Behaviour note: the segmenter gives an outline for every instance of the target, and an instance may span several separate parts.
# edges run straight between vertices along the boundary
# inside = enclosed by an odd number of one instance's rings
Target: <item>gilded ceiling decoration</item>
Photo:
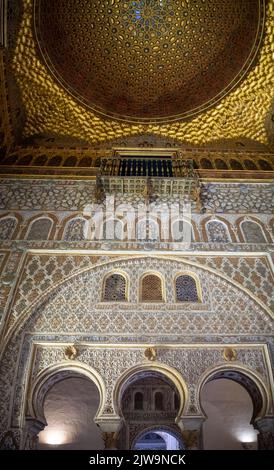
[[[20,89],[26,117],[24,131],[25,139],[34,135],[46,135],[55,134],[83,140],[91,144],[102,144],[107,141],[142,134],[149,134],[172,138],[191,145],[207,145],[213,141],[233,139],[250,139],[268,145],[268,137],[265,127],[265,122],[269,114],[273,92],[273,62],[271,54],[271,46],[273,42],[274,28],[272,19],[274,4],[274,0],[267,1],[265,31],[256,66],[252,67],[238,86],[224,97],[217,105],[190,119],[166,123],[138,123],[122,121],[105,116],[92,110],[68,93],[50,71],[39,51],[33,28],[34,16],[34,0],[22,0],[24,7],[16,46],[11,59],[12,69]],[[105,73],[111,66],[114,73],[112,93],[118,85],[119,75],[124,66],[121,58],[132,57],[133,49],[129,48],[127,55],[111,55],[117,59],[112,67],[110,61],[105,63]],[[75,50],[77,42],[83,40],[81,34],[77,37],[74,31],[79,30],[77,16],[72,31],[63,46]],[[124,21],[129,21],[133,14],[125,6],[131,2],[113,1],[113,9],[119,6],[129,13],[123,15]],[[195,4],[198,8],[199,2],[180,2],[180,14]],[[153,20],[153,14],[147,23],[148,34],[152,34],[152,23],[158,30],[160,23]],[[119,109],[111,106],[121,106],[116,99],[109,107],[108,112],[120,113]],[[227,22],[220,19],[222,23],[227,39],[229,32]],[[63,19],[69,18],[68,13],[60,16],[60,29],[64,27]],[[243,64],[241,54],[236,52],[239,62],[239,70]],[[162,108],[156,112],[163,118],[166,111]],[[56,50],[60,50],[59,45],[61,35],[55,42]],[[171,75],[166,67],[166,72],[159,72],[159,76]],[[227,11],[232,2],[228,1],[223,8]],[[141,97],[136,95],[137,105],[141,106]],[[97,21],[102,24],[101,15],[96,15]],[[173,80],[179,80],[180,74],[173,75]],[[168,66],[168,55],[162,54]],[[199,28],[206,28],[206,22],[203,27],[201,18]],[[211,49],[212,59],[216,62],[213,49]],[[207,8],[210,2],[206,1],[202,8]],[[147,33],[144,25],[143,30],[143,38]],[[244,11],[244,2],[235,2],[242,6]],[[54,33],[54,20],[50,30]],[[84,71],[79,69],[79,78]],[[249,3],[258,5],[257,0]],[[190,77],[192,72],[189,66],[188,71]],[[87,86],[86,93],[92,93]],[[87,79],[93,80],[91,73]],[[71,6],[72,0],[65,3]],[[218,45],[216,52],[221,53]],[[56,0],[53,5],[60,5]],[[90,5],[95,2],[84,2]],[[183,102],[180,111],[183,113]],[[79,4],[80,0],[72,4]],[[176,63],[175,70],[179,70]],[[136,108],[132,108],[137,115]],[[170,117],[173,112],[168,111]],[[148,53],[143,51],[143,56]],[[155,58],[160,56],[155,53]],[[104,6],[109,2],[103,2]],[[231,7],[231,13],[235,7]],[[173,43],[169,43],[170,49]],[[50,19],[48,25],[52,24]],[[186,33],[185,27],[182,31]],[[213,0],[212,5],[216,4]]]
[[[194,1],[180,0],[91,0],[56,0],[52,2],[45,0],[35,0],[36,31],[40,50],[49,69],[69,93],[85,105],[108,116],[131,121],[153,120],[166,121],[191,116],[211,106],[235,86],[250,66],[258,49],[261,38],[264,12],[261,0],[198,0]]]

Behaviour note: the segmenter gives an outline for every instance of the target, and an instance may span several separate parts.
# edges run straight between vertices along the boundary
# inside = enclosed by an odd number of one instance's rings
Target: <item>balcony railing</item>
[[[105,194],[132,194],[145,196],[147,200],[153,200],[153,196],[164,195],[177,195],[195,201],[199,201],[199,181],[198,174],[193,166],[193,160],[187,160],[164,157],[141,158],[140,157],[121,157],[103,158],[101,162],[100,175],[97,184],[97,189],[98,201],[101,201]]]
[[[154,158],[131,158],[124,157],[120,158],[103,158],[101,161],[101,166],[100,170],[101,176],[111,176],[134,177],[166,177],[164,178],[176,177],[193,178],[195,174],[193,163],[193,160],[184,160],[180,159],[156,157]]]
[[[148,183],[148,179],[150,184],[151,194],[157,196],[165,194],[164,195],[193,196],[197,193],[198,182],[196,179],[186,178],[167,178],[159,177],[155,178],[145,177],[138,177],[138,178],[131,176],[127,177],[107,176],[103,176],[100,180],[106,194],[127,194],[144,195],[149,192],[147,191]]]

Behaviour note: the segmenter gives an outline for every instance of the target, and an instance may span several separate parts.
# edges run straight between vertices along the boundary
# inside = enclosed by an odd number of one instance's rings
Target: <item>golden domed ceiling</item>
[[[43,59],[53,75],[72,96],[90,109],[115,119],[140,122],[164,122],[191,117],[212,106],[229,92],[243,77],[249,69],[258,50],[263,28],[262,0],[90,0],[35,0],[35,31]]]
[[[9,0],[8,41],[9,47],[0,50],[0,59],[4,54],[7,81],[9,85],[8,102],[6,121],[12,123],[11,135],[17,130],[16,142],[29,146],[41,146],[56,145],[68,148],[72,146],[85,146],[97,148],[104,148],[122,140],[125,145],[137,136],[148,135],[154,138],[173,140],[187,148],[199,146],[208,148],[235,149],[273,149],[273,110],[272,106],[274,66],[272,54],[274,37],[274,25],[273,20],[274,0],[261,0],[261,25],[258,29],[258,37],[261,41],[257,57],[241,81],[230,91],[228,86],[224,92],[225,96],[218,102],[192,117],[190,111],[183,114],[188,118],[165,121],[164,115],[160,116],[160,121],[142,118],[141,122],[136,122],[132,116],[129,121],[118,120],[113,109],[108,108],[107,113],[114,112],[114,116],[107,116],[80,102],[74,91],[75,98],[60,82],[62,76],[57,77],[50,70],[39,50],[35,29],[39,24],[37,16],[39,9],[34,11],[34,6],[39,7],[34,0]],[[69,36],[64,36],[64,21],[67,17],[66,5],[80,5],[84,0],[67,0],[64,4],[65,11],[60,14],[58,28],[54,24],[54,16],[50,17],[47,26],[50,34],[59,31],[53,46],[59,51],[59,43],[65,44],[68,50],[74,51],[77,43],[83,37],[75,35],[75,31],[81,29],[80,19],[75,16],[70,22]],[[245,4],[240,0],[221,0],[215,1],[205,0],[205,7],[218,4],[219,16],[231,4],[233,9]],[[104,63],[104,72],[110,68],[118,74],[122,67],[121,54],[112,64],[109,60]],[[204,46],[204,39],[208,28],[207,21],[201,19],[199,27],[203,30],[203,41],[198,42],[203,56],[208,48]],[[254,19],[254,6],[259,5],[259,0],[248,0],[248,12],[251,24]],[[188,10],[199,5],[198,1],[191,0],[179,3]],[[242,45],[234,50],[239,59],[239,71],[242,65]],[[169,85],[171,73],[168,82],[164,81],[167,72],[158,73],[157,80]],[[57,7],[60,0],[44,2],[48,8]],[[114,0],[113,5],[127,6],[130,2]],[[227,21],[218,18],[223,30],[227,31]],[[111,81],[112,95],[119,83],[114,82],[114,76]],[[87,0],[85,4],[93,8],[97,0]],[[238,18],[230,32],[237,32]],[[77,76],[81,79],[84,68],[80,67]],[[60,58],[60,65],[65,64],[66,56]],[[102,23],[102,17],[96,14],[96,21]],[[183,68],[176,79],[181,79],[184,74]],[[108,0],[104,0],[101,8],[106,7]],[[142,87],[141,98],[147,88]],[[223,66],[229,70],[226,59]],[[132,55],[132,51],[128,49],[128,57]],[[11,108],[12,121],[8,116]],[[83,48],[85,49],[88,43],[88,37]],[[209,31],[219,35],[215,29]],[[219,58],[214,55],[214,63]],[[111,18],[108,14],[104,21]],[[196,111],[202,110],[202,106]]]

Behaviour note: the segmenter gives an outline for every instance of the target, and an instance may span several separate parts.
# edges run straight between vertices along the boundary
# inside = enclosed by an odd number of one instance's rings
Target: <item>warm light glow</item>
[[[47,444],[54,445],[59,445],[63,444],[67,441],[67,437],[65,432],[61,430],[47,430],[49,431],[45,431],[43,438],[43,442]]]
[[[256,441],[257,439],[257,434],[255,430],[244,430],[246,431],[241,431],[237,433],[237,437],[241,443],[251,443]]]

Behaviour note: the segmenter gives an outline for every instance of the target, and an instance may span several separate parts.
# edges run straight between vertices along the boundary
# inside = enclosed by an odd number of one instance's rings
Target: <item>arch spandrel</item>
[[[198,337],[204,342],[199,345],[203,354],[196,352],[195,367],[201,361],[197,373],[203,372],[206,367],[223,361],[221,352],[207,349],[206,343],[224,335],[242,335],[242,342],[245,336],[268,334],[272,327],[271,317],[267,313],[267,309],[251,294],[215,271],[194,262],[188,262],[172,258],[155,256],[150,258],[138,257],[129,259],[120,257],[114,261],[109,258],[103,261],[98,259],[97,264],[83,269],[79,272],[63,280],[41,296],[39,302],[35,301],[24,310],[13,327],[14,336],[3,359],[2,367],[4,383],[10,383],[5,370],[21,353],[20,347],[23,335],[45,341],[54,341],[58,344],[64,335],[72,338],[81,336],[91,344],[99,338],[109,338],[108,342],[114,340],[117,345],[130,335],[139,344],[146,342],[158,344],[169,342],[172,344],[196,342]],[[134,289],[130,290],[129,306],[123,308],[119,305],[104,308],[101,303],[94,302],[94,293],[100,294],[98,287],[101,283],[104,274],[114,270],[118,267],[128,274],[132,286],[136,286],[141,275],[148,270],[156,270],[166,276],[167,304],[158,307],[138,304],[138,296],[134,294]],[[170,288],[177,273],[185,270],[195,273],[199,278],[203,292],[203,302],[194,308],[188,305],[177,308],[171,297],[174,290]],[[143,362],[143,351],[142,346],[135,352],[127,346],[126,351],[119,350],[115,353],[115,348],[102,355],[88,348],[84,352],[80,362],[97,361],[110,364],[110,369],[116,370],[119,363],[116,379],[129,362],[135,365]],[[178,353],[162,350],[160,362],[176,368],[187,367],[191,362],[192,352],[182,348]],[[255,371],[264,359],[253,352],[242,357],[241,362],[251,365]],[[24,379],[23,370],[18,373],[18,384],[16,390],[17,407],[20,403],[20,381]],[[59,347],[60,351],[53,356],[51,365],[64,360],[63,350]],[[9,399],[8,392],[3,394],[3,422],[6,422],[6,404]],[[110,396],[105,411],[114,412]],[[30,353],[25,348],[23,361],[28,362]],[[192,403],[188,409],[195,414],[198,407]],[[268,381],[268,370],[263,370],[263,380]],[[90,303],[87,302],[87,292],[89,293]],[[242,332],[238,329],[242,324]]]
[[[59,331],[65,332],[71,324],[72,330],[82,331],[83,322],[77,324],[77,311],[86,317],[86,326],[84,332],[90,324],[95,331],[97,318],[101,333],[102,331],[99,320],[101,315],[110,315],[107,308],[104,313],[102,308],[98,308],[100,300],[101,279],[107,274],[116,269],[122,269],[128,276],[132,287],[128,299],[131,305],[126,313],[117,306],[113,308],[112,321],[104,322],[111,326],[114,320],[118,321],[116,329],[109,331],[117,334],[121,323],[120,333],[138,333],[138,328],[134,329],[130,324],[136,314],[146,317],[146,322],[139,324],[142,331],[156,333],[156,326],[153,332],[152,323],[159,324],[159,331],[161,327],[156,311],[150,312],[149,316],[144,312],[150,310],[149,305],[141,306],[138,302],[138,290],[136,286],[140,278],[146,270],[157,271],[165,277],[166,303],[170,305],[176,302],[174,296],[174,279],[178,272],[186,270],[198,277],[201,286],[203,302],[198,306],[193,307],[186,305],[172,308],[171,326],[168,331],[172,334],[172,323],[177,334],[184,320],[183,330],[186,334],[191,321],[194,326],[194,331],[209,334],[211,325],[213,334],[225,333],[222,319],[225,315],[229,323],[227,334],[239,333],[239,318],[248,322],[248,328],[243,328],[243,334],[251,334],[269,332],[272,327],[270,310],[254,295],[234,281],[228,280],[226,276],[210,268],[187,261],[156,257],[147,258],[137,257],[129,260],[124,258],[117,261],[110,261],[87,268],[67,278],[44,292],[43,287],[39,292],[39,284],[33,285],[33,292],[28,292],[23,301],[16,301],[16,296],[11,316],[12,326],[10,333],[16,332],[27,320],[32,324],[26,327],[34,330],[45,328],[48,332],[55,323],[59,325]],[[204,329],[199,326],[198,315],[189,317],[189,312],[197,311],[207,313],[203,319],[208,329]],[[22,305],[27,305],[27,295],[31,294],[32,299],[36,291],[39,300],[34,302],[19,315]],[[18,285],[19,292],[24,292],[25,286]],[[166,307],[158,306],[159,312]],[[54,315],[60,318],[54,322]],[[91,313],[96,317],[91,319]],[[24,282],[28,283],[27,276]]]

